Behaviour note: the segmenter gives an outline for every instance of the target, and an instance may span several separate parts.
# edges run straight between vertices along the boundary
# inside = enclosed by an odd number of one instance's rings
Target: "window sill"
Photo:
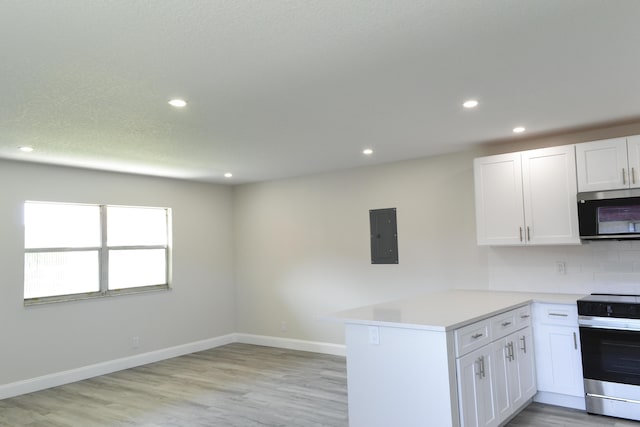
[[[168,285],[154,285],[156,286],[151,286],[136,288],[132,288],[109,291],[84,294],[76,294],[24,299],[24,307],[50,304],[66,302],[106,298],[128,295],[143,294],[170,291],[172,288]]]

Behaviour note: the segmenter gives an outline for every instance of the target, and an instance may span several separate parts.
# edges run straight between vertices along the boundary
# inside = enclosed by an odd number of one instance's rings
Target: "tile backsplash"
[[[640,294],[640,241],[596,241],[577,246],[492,247],[488,249],[488,267],[489,289],[562,293],[582,293],[586,294],[594,292]]]

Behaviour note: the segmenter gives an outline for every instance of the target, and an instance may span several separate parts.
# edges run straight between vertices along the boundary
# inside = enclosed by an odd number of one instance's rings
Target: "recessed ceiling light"
[[[477,100],[468,100],[463,103],[463,107],[468,108],[475,108],[479,104]]]
[[[230,178],[234,175],[232,173],[228,172],[224,174],[224,177],[226,178]]]
[[[23,151],[24,152],[31,152],[35,150],[31,147],[26,146],[22,146],[18,148],[20,149],[19,150]]]
[[[364,149],[363,152],[363,154],[367,155],[371,155],[373,152],[373,150],[371,149]]]
[[[188,103],[184,100],[180,99],[173,99],[168,102],[171,106],[179,108],[185,107],[187,104]]]
[[[513,132],[516,133],[521,133],[525,131],[526,130],[525,127],[519,126],[514,128],[513,127]]]

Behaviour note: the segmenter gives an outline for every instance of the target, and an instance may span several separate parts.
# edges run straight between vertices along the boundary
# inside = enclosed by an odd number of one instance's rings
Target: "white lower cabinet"
[[[540,361],[544,361],[548,363],[540,363],[539,375],[539,390],[583,397],[584,394],[580,355],[577,339],[579,335],[578,328],[557,327],[545,325],[537,327],[538,343],[538,353]]]
[[[458,385],[460,420],[462,426],[475,426],[480,427],[497,426],[498,422],[495,385],[492,369],[494,355],[491,350],[491,346],[487,345],[462,357],[457,360]]]
[[[507,338],[503,338],[491,344],[491,350],[494,357],[495,370],[493,370],[495,386],[496,402],[498,417],[498,421],[507,418],[511,410],[511,401],[515,396],[518,391],[517,382],[517,367],[514,369],[516,365],[509,360],[509,347],[507,343]]]
[[[549,304],[534,304],[535,355],[537,366],[537,379],[539,393],[535,400],[545,403],[572,407],[578,409],[585,409],[584,398],[584,391],[579,329],[577,325],[577,310],[575,305]]]
[[[501,340],[494,343],[496,356],[501,355],[502,361],[495,357],[500,369],[496,369],[498,381],[504,378],[503,393],[500,393],[499,406],[499,413],[502,421],[512,414],[536,394],[535,367],[531,327],[527,327]]]
[[[526,404],[536,394],[535,367],[531,326],[529,325],[528,314],[524,317],[526,321],[516,325],[499,317],[505,314],[493,317],[489,322],[491,326],[491,342],[457,359],[457,366],[460,421],[462,427],[476,427],[497,426],[507,420]],[[497,329],[498,324],[522,328],[514,332],[509,331],[504,328]],[[507,336],[500,335],[510,332]]]
[[[518,367],[523,403],[527,401],[535,395],[537,391],[535,354],[534,347],[534,343],[532,331],[530,327],[521,331],[518,335],[517,340],[518,340],[516,356],[518,359]]]

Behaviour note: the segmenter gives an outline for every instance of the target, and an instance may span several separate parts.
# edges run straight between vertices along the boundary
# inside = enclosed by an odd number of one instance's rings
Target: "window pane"
[[[107,242],[108,246],[132,246],[155,245],[167,245],[167,210],[163,208],[118,207],[115,206],[107,206]]]
[[[98,206],[89,205],[63,204],[36,202],[26,202],[24,208],[25,234],[25,248],[62,248],[95,247],[100,246],[100,210]]]
[[[138,249],[134,250],[109,250],[109,290],[165,284],[166,284],[166,253],[165,249]]]
[[[24,298],[32,298],[92,292],[99,292],[99,251],[94,251],[25,253],[25,275]]]

